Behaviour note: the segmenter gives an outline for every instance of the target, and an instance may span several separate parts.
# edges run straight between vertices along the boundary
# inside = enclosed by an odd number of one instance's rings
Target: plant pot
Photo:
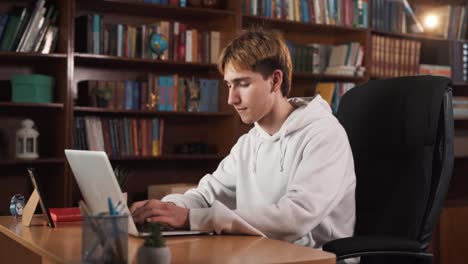
[[[170,264],[171,262],[171,253],[168,247],[147,247],[143,246],[139,248],[137,255],[138,260],[138,264],[148,264],[152,263],[165,264]]]

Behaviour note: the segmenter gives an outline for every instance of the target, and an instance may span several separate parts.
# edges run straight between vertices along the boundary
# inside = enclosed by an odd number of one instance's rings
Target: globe
[[[150,48],[152,52],[156,54],[158,59],[161,59],[161,57],[164,52],[164,51],[168,49],[168,42],[167,37],[162,34],[158,33],[153,33],[150,38]]]

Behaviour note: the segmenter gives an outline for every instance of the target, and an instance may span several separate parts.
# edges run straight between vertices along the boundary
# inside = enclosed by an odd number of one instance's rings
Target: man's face
[[[274,94],[272,91],[272,78],[270,75],[265,81],[260,73],[259,73],[248,70],[235,70],[229,63],[225,68],[224,75],[224,79],[229,89],[228,105],[231,105],[235,108],[243,122],[247,124],[251,124],[255,122],[261,122],[270,112],[272,108],[274,100]]]

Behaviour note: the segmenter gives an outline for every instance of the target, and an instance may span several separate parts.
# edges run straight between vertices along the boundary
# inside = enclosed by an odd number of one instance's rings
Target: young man
[[[136,222],[157,221],[178,228],[189,228],[193,230],[211,230],[217,233],[233,233],[254,234],[293,242],[301,245],[319,248],[327,241],[352,235],[355,221],[355,176],[352,154],[345,131],[333,115],[329,105],[319,96],[312,98],[287,98],[291,85],[292,68],[290,54],[282,36],[276,33],[258,30],[244,33],[235,39],[223,50],[218,65],[229,90],[228,104],[233,106],[244,123],[254,124],[254,128],[241,137],[214,173],[205,175],[200,181],[198,187],[185,193],[166,196],[161,200],[140,201],[132,205],[131,211]]]

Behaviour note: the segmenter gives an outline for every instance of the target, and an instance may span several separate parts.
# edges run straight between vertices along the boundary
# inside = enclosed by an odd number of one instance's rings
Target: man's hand
[[[151,222],[158,222],[163,223],[175,228],[189,228],[189,209],[177,206],[173,203],[167,203],[159,200],[153,199],[151,200],[146,200],[134,203],[130,208],[133,218],[136,223],[142,223],[146,221]]]

